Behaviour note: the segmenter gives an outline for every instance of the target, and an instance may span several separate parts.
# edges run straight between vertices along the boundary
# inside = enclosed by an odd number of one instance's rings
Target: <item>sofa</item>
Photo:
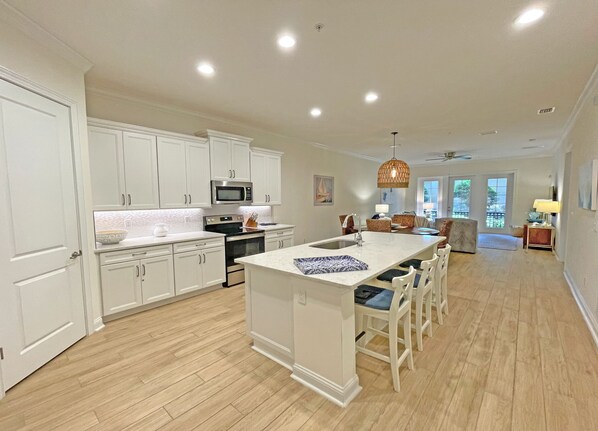
[[[473,219],[451,218],[437,218],[435,222],[436,229],[440,226],[444,220],[452,220],[453,224],[449,235],[448,242],[451,246],[453,251],[472,253],[476,253],[477,249],[478,227],[478,221]]]

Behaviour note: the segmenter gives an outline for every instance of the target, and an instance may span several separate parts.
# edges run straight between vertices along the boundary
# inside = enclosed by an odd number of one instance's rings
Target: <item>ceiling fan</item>
[[[441,156],[436,158],[426,159],[426,161],[441,161],[443,162],[452,160],[456,159],[469,160],[473,157],[469,154],[458,154],[454,151],[447,151]]]

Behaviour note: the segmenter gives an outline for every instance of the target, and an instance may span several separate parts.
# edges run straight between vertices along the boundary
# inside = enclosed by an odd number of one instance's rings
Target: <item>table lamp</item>
[[[388,213],[389,211],[389,204],[376,204],[375,207],[375,212],[378,213],[380,218],[386,218],[385,213]]]
[[[537,212],[544,213],[544,225],[550,224],[549,219],[549,214],[554,213],[560,213],[560,202],[546,199],[536,199],[533,206]]]
[[[434,203],[430,202],[425,202],[427,203],[423,203],[424,216],[428,218],[431,216],[431,211],[432,211],[434,207]]]

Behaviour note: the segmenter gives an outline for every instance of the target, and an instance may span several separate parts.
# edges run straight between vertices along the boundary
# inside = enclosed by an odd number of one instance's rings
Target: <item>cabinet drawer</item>
[[[130,249],[126,250],[109,252],[100,254],[100,265],[105,265],[129,261],[168,255],[172,253],[172,247],[169,243],[168,245]]]
[[[284,236],[292,236],[294,233],[294,229],[290,228],[292,229],[285,229],[277,231],[270,231],[265,233],[266,240],[271,239],[278,238]]]
[[[224,238],[216,238],[214,239],[199,240],[179,243],[174,244],[174,253],[180,253],[209,248],[221,246],[224,246]]]

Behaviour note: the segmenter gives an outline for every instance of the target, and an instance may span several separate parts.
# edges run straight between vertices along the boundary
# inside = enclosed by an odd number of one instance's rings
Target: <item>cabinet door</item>
[[[274,239],[270,239],[265,241],[265,252],[266,252],[279,249],[280,247],[280,240],[276,238]]]
[[[125,186],[123,152],[123,137],[122,132],[115,130],[89,126],[89,153],[91,176],[93,203],[94,210],[112,210],[125,208]]]
[[[122,311],[142,305],[141,280],[141,271],[139,261],[133,261],[118,264],[106,265],[101,267],[101,285],[104,315],[108,315]]]
[[[210,156],[211,178],[214,180],[228,180],[232,179],[231,156],[230,141],[231,140],[213,137],[210,140]]]
[[[216,247],[214,248],[210,248],[200,251],[204,262],[201,266],[203,274],[203,279],[202,286],[206,287],[218,284],[224,283],[226,279],[225,256],[225,251],[224,247]]]
[[[209,148],[208,144],[188,142],[186,146],[186,155],[187,187],[187,191],[189,198],[188,207],[192,207],[196,208],[203,207],[211,207],[210,167],[210,161]]]
[[[203,258],[198,251],[174,254],[175,287],[176,293],[178,295],[193,291],[202,288],[201,263]]]
[[[292,247],[294,244],[294,238],[292,237],[286,237],[281,239],[281,248],[283,248]]]
[[[157,137],[138,133],[123,132],[123,139],[124,160],[125,172],[125,181],[127,196],[127,207],[130,209],[148,209],[159,208],[158,176],[156,138]]]
[[[187,192],[186,157],[186,141],[168,138],[158,137],[157,142],[158,159],[159,187],[160,208],[181,208],[186,206],[188,201]]]
[[[250,156],[250,149],[248,144],[239,142],[232,140],[231,143],[231,168],[233,171],[233,177],[234,181],[251,181]]]
[[[281,205],[281,158],[278,156],[266,156],[266,167],[268,190],[268,205]]]
[[[268,205],[267,199],[268,189],[266,166],[266,155],[258,153],[251,153],[251,166],[253,189],[253,205]]]
[[[141,265],[142,294],[143,303],[145,304],[157,301],[174,296],[173,260],[171,255],[167,256],[159,257],[148,259],[143,259],[140,261]]]

